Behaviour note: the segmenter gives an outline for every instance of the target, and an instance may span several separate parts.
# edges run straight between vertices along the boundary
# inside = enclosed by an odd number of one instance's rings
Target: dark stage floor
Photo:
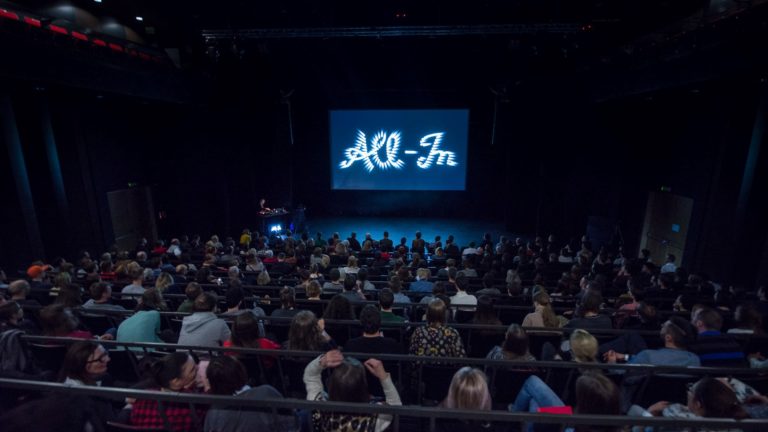
[[[443,242],[452,233],[459,245],[466,245],[471,241],[479,242],[485,232],[491,233],[494,242],[498,242],[499,235],[507,235],[510,239],[519,234],[511,233],[505,230],[503,222],[457,219],[403,218],[349,217],[309,217],[307,221],[307,229],[313,237],[317,231],[322,232],[324,238],[330,237],[333,232],[338,232],[343,239],[348,238],[350,233],[354,231],[360,240],[364,239],[366,233],[370,232],[375,240],[382,238],[383,231],[389,231],[391,239],[397,244],[401,237],[407,237],[409,246],[417,231],[421,231],[424,239],[428,242],[433,241],[436,235],[442,235]]]

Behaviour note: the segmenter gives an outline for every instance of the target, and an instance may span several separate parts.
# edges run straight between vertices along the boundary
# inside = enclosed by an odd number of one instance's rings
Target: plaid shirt
[[[145,428],[166,428],[166,418],[171,431],[195,431],[202,430],[202,426],[206,412],[206,408],[196,407],[193,413],[191,404],[168,402],[162,402],[165,414],[165,420],[159,408],[158,401],[154,400],[137,400],[134,404],[131,412],[130,421],[132,425]]]

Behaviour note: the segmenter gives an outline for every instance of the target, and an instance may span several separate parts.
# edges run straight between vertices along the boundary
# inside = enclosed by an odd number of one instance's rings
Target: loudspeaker
[[[651,251],[651,258],[654,263],[659,264],[666,262],[666,255],[671,253],[677,258],[675,263],[679,266],[682,262],[693,206],[693,199],[663,192],[649,192],[644,222],[640,242],[640,250],[647,249]]]
[[[110,210],[115,242],[120,250],[134,250],[141,238],[145,237],[151,242],[157,239],[157,228],[151,187],[139,187],[108,192],[108,201]]]

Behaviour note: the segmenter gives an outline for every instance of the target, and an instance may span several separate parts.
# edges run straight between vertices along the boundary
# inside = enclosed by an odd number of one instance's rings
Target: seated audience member
[[[474,294],[477,296],[486,295],[496,297],[501,296],[501,291],[494,286],[495,281],[495,277],[493,272],[488,272],[483,276],[482,281],[483,288],[479,290]]]
[[[311,311],[301,311],[294,316],[289,329],[288,341],[283,344],[283,348],[287,350],[308,351],[317,351],[326,350],[332,348],[333,342],[321,325],[321,323]]]
[[[698,333],[697,337],[690,347],[691,351],[698,355],[702,366],[707,367],[740,367],[746,365],[745,356],[739,343],[731,336],[720,332],[722,325],[722,318],[719,312],[713,309],[706,307],[702,307],[694,312],[692,322]]]
[[[409,354],[421,356],[446,357],[465,357],[466,353],[461,339],[458,332],[454,329],[445,325],[447,308],[444,301],[437,299],[429,303],[426,315],[427,323],[423,326],[416,328],[411,337],[410,343]]]
[[[379,301],[381,321],[384,322],[403,322],[407,321],[403,316],[398,315],[393,312],[393,306],[395,299],[393,292],[388,288],[383,288],[379,294]]]
[[[448,258],[445,262],[445,267],[441,268],[437,273],[437,278],[446,279],[448,278],[448,272],[452,269],[456,269],[456,260],[452,258]]]
[[[353,275],[350,275],[345,278],[343,283],[344,289],[340,295],[348,300],[352,303],[357,303],[365,301],[366,299],[364,295],[360,290]]]
[[[615,384],[603,374],[592,372],[582,374],[575,382],[575,406],[573,410],[573,414],[592,415],[620,415],[620,394]],[[533,375],[526,380],[514,403],[510,404],[508,409],[513,412],[546,412],[546,408],[554,408],[565,407],[565,404],[555,392],[537,376]],[[575,432],[610,431],[621,431],[623,427],[601,427],[586,425],[575,426]],[[533,424],[529,424],[527,430],[533,431]]]
[[[112,304],[111,301],[112,290],[111,285],[103,282],[99,282],[91,285],[90,289],[91,299],[84,304],[83,303],[83,308],[93,311],[105,310],[122,311],[126,310],[121,306]]]
[[[735,326],[727,331],[728,334],[749,334],[760,335],[764,334],[763,325],[763,317],[754,305],[746,303],[738,306],[734,313]]]
[[[401,292],[403,282],[401,278],[397,276],[392,276],[390,280],[388,287],[392,291],[394,298],[394,304],[408,304],[412,302],[409,297]]]
[[[160,337],[161,331],[161,322],[160,311],[166,310],[167,308],[160,294],[154,287],[145,291],[142,295],[136,308],[136,312],[120,324],[117,330],[117,341],[124,342],[133,342],[162,343],[163,339]]]
[[[154,287],[161,293],[167,293],[174,284],[174,280],[170,273],[166,272],[167,271],[162,271],[158,276],[155,281]]]
[[[40,310],[39,319],[44,335],[56,337],[67,337],[85,339],[91,339],[94,337],[89,331],[78,330],[79,323],[71,309],[59,304],[54,304],[46,307]],[[104,339],[111,339],[111,336],[105,336]]]
[[[353,358],[343,356],[339,350],[332,350],[318,357],[308,364],[304,373],[304,379],[307,395],[307,400],[325,400],[336,402],[369,403],[371,399],[366,378],[366,370],[379,380],[384,391],[386,404],[393,406],[398,406],[402,404],[398,393],[389,374],[379,360],[371,359],[362,364]],[[314,411],[312,418],[315,430],[331,430],[384,431],[392,422],[392,415],[382,414],[371,414],[353,415],[319,411]],[[324,369],[333,369],[327,381],[327,392],[324,388],[321,376]]]
[[[368,270],[362,267],[357,274],[357,288],[363,292],[367,291],[369,292],[376,291],[375,285],[368,280]]]
[[[297,430],[296,420],[293,416],[273,414],[270,409],[262,409],[239,406],[214,405],[206,412],[204,427],[204,432],[225,432],[258,431],[264,430],[289,432]],[[276,399],[284,397],[273,386],[263,385],[253,388],[248,385],[248,374],[243,364],[235,358],[228,356],[222,356],[211,360],[206,369],[206,376],[210,390],[210,394],[225,396],[236,396],[253,400]]]
[[[235,317],[232,329],[231,339],[224,342],[223,347],[253,348],[258,349],[279,349],[280,345],[273,341],[262,336],[260,323],[256,317],[252,314],[242,314]],[[239,354],[236,353],[232,355],[238,356]]]
[[[503,325],[499,319],[496,311],[494,307],[495,302],[492,297],[485,295],[478,296],[477,308],[471,322],[472,324],[493,325]],[[496,334],[496,332],[490,331],[490,334]]]
[[[687,405],[662,401],[655,403],[646,409],[633,405],[627,414],[631,416],[661,416],[669,418],[699,419],[704,418],[719,418],[742,419],[750,417],[764,418],[766,411],[766,398],[753,389],[742,382],[733,378],[725,379],[720,379],[705,377],[696,382],[689,389]],[[747,405],[747,401],[760,400],[759,404]]]
[[[645,364],[656,365],[697,367],[701,365],[698,356],[686,350],[689,342],[693,340],[695,330],[682,318],[673,316],[661,326],[660,335],[664,345],[661,349],[645,349],[640,351],[635,355],[609,350],[603,356],[605,360],[611,363],[623,361],[633,364]]]
[[[24,311],[20,304],[14,301],[9,301],[3,304],[0,296],[0,333],[10,330],[19,330],[23,331],[25,330],[23,325]]]
[[[458,276],[463,276],[469,278],[477,278],[478,274],[474,267],[474,257],[468,255],[463,261],[463,269],[458,271]]]
[[[356,256],[349,256],[346,267],[340,267],[340,273],[346,276],[347,275],[352,274],[356,275],[359,271],[358,262]]]
[[[613,325],[610,316],[606,315],[600,314],[600,306],[603,301],[603,297],[599,292],[592,290],[588,290],[584,295],[579,310],[579,316],[572,319],[563,327],[567,328],[586,329],[612,329]]]
[[[213,294],[206,292],[197,297],[193,306],[193,314],[183,318],[182,323],[178,344],[182,345],[219,347],[230,338],[231,333],[225,321],[217,317],[215,313],[217,309],[216,298]]]
[[[485,373],[478,369],[466,366],[458,370],[452,378],[446,398],[440,403],[440,407],[449,409],[490,411],[492,407],[492,402]],[[438,422],[438,430],[447,431],[458,431],[462,432],[495,430],[489,422],[481,421],[455,420],[444,420]]]
[[[199,283],[195,282],[190,282],[185,289],[185,294],[187,298],[178,306],[177,312],[186,313],[190,313],[193,311],[193,307],[195,299],[203,292],[202,288]]]
[[[93,341],[81,341],[71,345],[67,351],[59,375],[59,379],[63,384],[71,386],[109,386],[112,380],[107,371],[110,359],[108,351],[104,347]],[[95,418],[103,422],[114,420],[117,415],[111,401],[95,397],[89,397],[93,407],[96,408]]]
[[[222,315],[226,317],[232,317],[249,312],[258,317],[264,317],[267,315],[261,307],[255,306],[249,310],[245,305],[245,293],[241,286],[238,286],[239,282],[231,285],[227,290],[225,294],[225,298],[227,309]]]
[[[343,292],[344,287],[340,280],[340,272],[338,268],[334,268],[329,272],[329,276],[330,280],[324,283],[322,289],[323,294],[334,294]]]
[[[205,415],[205,408],[199,406],[192,409],[190,403],[165,402],[161,403],[153,399],[138,399],[132,405],[130,416],[130,424],[137,427],[163,429],[174,431],[196,431],[201,429]],[[174,352],[166,355],[148,367],[149,379],[144,384],[148,389],[172,392],[197,393],[196,380],[198,369],[194,359],[187,352]]]
[[[11,297],[10,300],[16,302],[22,307],[28,306],[39,307],[42,305],[36,300],[27,298],[30,294],[31,290],[30,284],[26,280],[20,279],[10,283],[7,289],[8,293]]]
[[[144,278],[144,271],[137,263],[133,262],[134,263],[129,264],[127,269],[129,277],[131,278],[132,282],[131,284],[125,286],[121,291],[122,294],[126,294],[141,295],[146,290],[143,286]],[[136,298],[129,296],[123,296],[123,298]]]
[[[477,298],[473,295],[466,292],[469,284],[468,278],[461,276],[457,276],[455,282],[457,293],[450,298],[452,306],[460,306],[464,305],[469,306],[473,306],[477,305]],[[458,310],[473,311],[475,307],[459,307]]]
[[[404,352],[403,347],[394,339],[383,336],[380,330],[382,321],[381,314],[375,306],[371,305],[367,305],[362,310],[360,316],[360,323],[362,327],[363,335],[359,337],[350,339],[344,346],[345,351],[357,353],[386,354],[399,354]]]
[[[535,311],[526,315],[522,323],[522,327],[535,327],[558,328],[563,324],[554,311],[551,304],[551,298],[545,290],[539,289],[533,296],[533,302]]]
[[[507,329],[503,343],[492,348],[485,359],[494,360],[527,361],[535,361],[536,359],[529,351],[529,340],[528,336],[523,328],[517,324],[512,323]]]
[[[287,287],[283,287],[280,292],[280,297],[281,307],[272,311],[271,315],[272,317],[293,318],[299,311],[295,306],[295,292],[293,288]]]
[[[429,269],[425,267],[417,268],[416,275],[416,280],[410,284],[409,289],[410,292],[423,293],[432,293],[433,283],[428,280],[431,278],[431,273]]]
[[[439,296],[446,296],[446,282],[442,281],[438,281],[433,284],[433,287],[430,295],[425,295],[427,296],[422,297],[419,303],[423,305],[426,305],[433,300]]]

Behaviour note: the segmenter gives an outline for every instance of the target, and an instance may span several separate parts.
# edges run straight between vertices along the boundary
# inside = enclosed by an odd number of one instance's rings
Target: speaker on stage
[[[663,264],[666,260],[667,253],[675,255],[676,259],[675,263],[679,266],[682,262],[693,206],[693,199],[664,192],[650,192],[648,198],[642,233],[640,241],[640,250],[647,249],[651,251],[651,260],[657,264]]]

